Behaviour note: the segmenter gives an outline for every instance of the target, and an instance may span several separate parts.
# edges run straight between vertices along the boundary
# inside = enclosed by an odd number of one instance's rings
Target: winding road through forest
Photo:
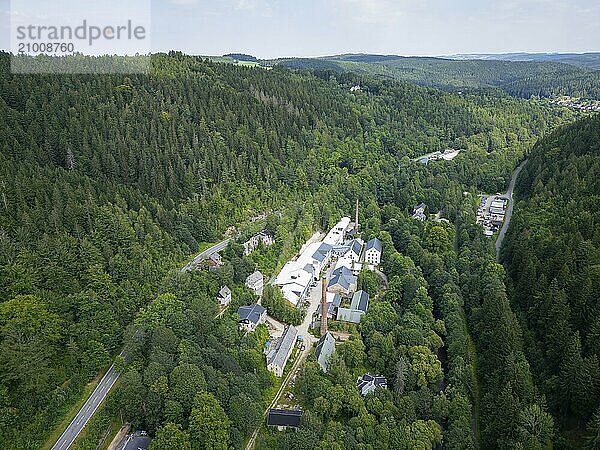
[[[513,173],[508,189],[505,196],[508,200],[508,205],[505,217],[504,223],[501,229],[495,244],[496,254],[498,260],[500,256],[500,250],[512,217],[514,203],[513,200],[513,194],[516,181],[521,171],[526,164],[528,160],[526,159],[517,167]]]

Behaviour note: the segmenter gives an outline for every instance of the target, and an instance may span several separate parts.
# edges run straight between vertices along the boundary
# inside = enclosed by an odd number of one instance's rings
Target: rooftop
[[[227,286],[222,286],[219,292],[219,296],[223,298],[225,298],[230,295],[231,295],[231,291],[229,287]]]
[[[246,283],[252,284],[257,282],[263,280],[263,276],[261,272],[259,271],[255,271],[255,272],[249,275],[246,280]]]
[[[260,320],[260,318],[267,310],[262,306],[258,304],[252,304],[254,305],[242,306],[238,308],[237,313],[240,317],[240,321],[247,320],[257,325]]]
[[[276,349],[271,351],[267,357],[267,364],[274,364],[282,368],[285,366],[288,357],[291,349],[295,344],[298,333],[297,329],[291,325],[286,329]]]
[[[322,369],[326,372],[328,367],[329,361],[331,356],[335,350],[335,338],[331,335],[332,334],[328,332],[320,338],[316,346],[315,352],[315,356],[318,362]]]
[[[350,225],[351,219],[348,217],[344,217],[332,228],[324,239],[323,242],[332,246],[338,244],[342,242],[344,237],[344,233]]]
[[[355,292],[352,298],[351,305],[351,309],[364,311],[365,312],[367,311],[369,300],[369,295],[366,291],[360,290]]]
[[[303,414],[302,410],[294,410],[274,409],[270,409],[268,413],[267,420],[267,426],[279,426],[300,427],[302,415]]]
[[[374,249],[381,253],[382,251],[382,242],[378,239],[376,238],[372,238],[374,239],[369,240],[366,247],[366,250]]]
[[[355,239],[350,242],[350,250],[355,253],[355,254],[360,256],[360,255],[362,251],[363,244],[360,240],[356,239]]]

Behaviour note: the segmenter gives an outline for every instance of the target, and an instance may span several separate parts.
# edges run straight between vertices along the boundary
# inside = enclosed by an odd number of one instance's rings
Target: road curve
[[[83,406],[52,448],[52,450],[67,450],[73,443],[87,424],[119,377],[119,375],[113,364],[106,373]]]
[[[199,254],[191,261],[187,265],[181,269],[181,272],[187,272],[195,268],[204,260],[209,257],[213,253],[221,251],[225,249],[231,239],[227,239],[220,242],[205,250]]]
[[[514,202],[513,201],[513,194],[516,181],[521,171],[526,164],[528,160],[526,159],[517,167],[513,173],[509,186],[508,190],[505,196],[508,200],[508,207],[507,209],[504,223],[501,229],[495,244],[496,256],[499,260],[501,246],[506,234],[512,215]]]

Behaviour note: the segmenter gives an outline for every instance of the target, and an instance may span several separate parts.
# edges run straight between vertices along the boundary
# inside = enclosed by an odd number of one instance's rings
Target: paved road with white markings
[[[113,364],[106,373],[92,394],[52,448],[52,450],[66,450],[70,447],[79,435],[100,405],[119,377],[119,375]]]

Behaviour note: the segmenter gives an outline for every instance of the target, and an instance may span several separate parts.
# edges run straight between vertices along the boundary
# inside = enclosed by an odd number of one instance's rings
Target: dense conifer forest
[[[129,360],[116,358],[122,377],[78,447],[93,449],[112,422],[120,418],[153,435],[152,449],[244,448],[279,383],[266,369],[262,351],[269,334],[262,326],[254,333],[239,332],[235,310],[255,299],[243,280],[257,267],[270,277],[316,231],[327,230],[359,200],[364,237],[380,237],[384,246],[383,268],[390,282],[383,292],[378,280],[361,273],[360,284],[376,297],[355,334],[337,350],[335,369],[324,375],[309,358],[298,377],[296,391],[306,409],[299,432],[261,434],[259,448],[386,449],[439,448],[547,448],[569,418],[593,428],[598,401],[584,389],[596,385],[597,357],[592,339],[597,335],[596,287],[592,204],[598,197],[584,143],[597,138],[583,137],[570,158],[550,158],[558,173],[535,174],[548,146],[560,148],[570,140],[556,135],[534,149],[518,190],[536,208],[536,196],[562,187],[558,174],[569,174],[569,196],[578,191],[584,200],[566,200],[557,207],[581,212],[580,234],[567,249],[547,249],[565,259],[570,253],[582,269],[572,274],[536,263],[512,265],[517,231],[528,223],[522,212],[505,255],[512,284],[507,297],[504,268],[496,263],[492,243],[474,222],[478,193],[504,191],[513,169],[541,136],[574,119],[572,112],[495,92],[455,94],[393,80],[321,70],[303,72],[235,66],[174,53],[154,55],[150,75],[10,75],[7,53],[0,60],[0,448],[38,449],[91,382],[128,344]],[[539,340],[543,318],[530,323],[526,314],[531,283],[518,283],[520,270],[545,276],[572,332],[556,337],[568,339],[573,360],[564,368]],[[264,211],[277,244],[246,257],[236,243],[224,250],[225,266],[215,271],[181,273],[179,269],[207,243],[218,242],[230,226],[240,226]],[[367,369],[386,375],[390,389],[362,398],[356,390],[356,374]],[[581,376],[581,383],[571,387],[586,400],[569,406],[559,398],[562,369]],[[413,158],[448,148],[463,150],[455,160],[424,166]],[[432,212],[442,212],[449,222],[418,222],[411,218],[413,206],[425,200]],[[297,314],[272,291],[265,299],[281,321],[298,322]],[[228,311],[218,318],[215,294],[224,283],[232,287],[234,300]],[[590,285],[589,294],[570,296],[579,282]],[[547,235],[564,233],[548,224]],[[570,129],[571,136],[591,125]],[[575,172],[582,183],[572,183]]]
[[[600,336],[600,198],[600,118],[596,116],[553,133],[533,149],[517,186],[517,192],[520,198],[507,240],[504,257],[511,283],[511,301],[523,324],[527,358],[530,362],[536,383],[545,397],[549,408],[563,431],[580,445],[586,441],[591,448],[597,448],[600,443],[600,347],[598,343]]]

